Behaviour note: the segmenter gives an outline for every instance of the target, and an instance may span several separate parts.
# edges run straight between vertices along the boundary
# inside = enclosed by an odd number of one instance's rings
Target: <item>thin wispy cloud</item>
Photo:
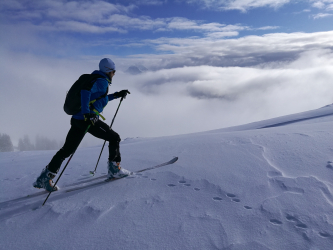
[[[111,33],[109,32],[125,33],[135,30],[166,31],[190,31],[202,33],[211,37],[218,38],[232,36],[237,36],[239,31],[253,29],[265,30],[278,28],[275,26],[267,26],[255,28],[239,24],[230,25],[214,22],[210,23],[202,20],[193,20],[182,17],[158,18],[152,18],[148,16],[137,16],[131,15],[131,11],[136,8],[134,5],[124,6],[103,1],[82,2],[76,1],[67,2],[65,1],[39,1],[33,8],[28,4],[23,4],[26,2],[4,0],[0,6],[3,11],[4,20],[15,22],[22,22],[33,27],[37,27],[41,30],[53,32],[56,31],[68,31],[80,33]]]
[[[318,9],[322,12],[315,14],[314,14],[310,16],[314,19],[319,19],[331,17],[333,16],[333,1],[331,0],[320,0],[322,1],[314,0],[310,0],[311,4],[312,2],[312,7],[316,9]]]
[[[318,19],[327,18],[333,16],[333,14],[327,13],[317,13],[319,14],[312,15],[313,20],[314,19]]]
[[[311,0],[309,1],[313,4],[311,5],[316,8],[329,10],[332,9],[333,1],[331,0]]]
[[[251,9],[261,7],[278,8],[286,4],[291,2],[291,0],[186,0],[187,2],[194,3],[199,5],[203,5],[204,7],[213,9],[218,10],[239,10],[243,12],[245,12]]]
[[[61,1],[43,1],[39,2],[32,8],[29,4],[25,4],[18,1],[5,1],[0,5],[0,9],[4,10],[3,16],[7,19],[16,22],[24,22],[32,26],[39,27],[43,30],[47,31],[65,31],[93,33],[102,33],[115,32],[124,33],[130,30],[172,31],[175,30],[188,30],[200,32],[229,32],[247,28],[235,25],[228,25],[217,23],[206,23],[202,21],[190,20],[186,18],[177,17],[167,18],[153,18],[146,16],[134,16],[129,13],[136,7],[134,5],[124,6],[110,3],[103,1],[84,2],[74,1],[69,2]]]

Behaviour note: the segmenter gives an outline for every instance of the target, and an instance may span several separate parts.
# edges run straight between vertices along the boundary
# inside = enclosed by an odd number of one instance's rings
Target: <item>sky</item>
[[[116,63],[117,71],[109,93],[128,88],[131,93],[122,104],[113,127],[124,139],[128,137],[148,137],[174,135],[222,128],[318,108],[333,103],[332,89],[333,85],[333,0],[318,1],[314,0],[293,1],[285,0],[186,0],[164,1],[151,0],[93,1],[76,1],[54,0],[31,1],[2,0],[0,4],[0,53],[1,57],[0,110],[0,133],[10,134],[14,144],[26,134],[32,138],[39,135],[60,141],[64,140],[70,125],[70,118],[62,109],[66,93],[72,84],[81,74],[90,73],[98,68],[98,63],[102,58],[109,57]],[[119,102],[114,99],[105,109],[103,115],[108,119],[104,122],[110,124]],[[132,65],[146,67],[149,71],[134,76],[125,72]],[[84,140],[83,145],[92,145],[100,142],[89,137]]]

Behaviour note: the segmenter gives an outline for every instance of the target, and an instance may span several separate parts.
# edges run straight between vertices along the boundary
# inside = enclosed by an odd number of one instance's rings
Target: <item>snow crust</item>
[[[0,153],[1,180],[0,185],[0,249],[211,249],[240,250],[313,249],[328,250],[333,248],[333,104],[320,109],[231,128],[193,134],[156,138],[134,138],[125,140],[121,143],[122,167],[134,171],[170,160],[174,156],[180,157],[176,163],[119,180],[66,193],[67,186],[75,182],[92,178],[89,173],[95,166],[101,147],[79,148],[58,184],[62,190],[52,194],[46,204],[41,206],[47,194],[26,198],[26,196],[40,192],[31,185],[57,151],[40,151]],[[104,150],[96,176],[106,174],[107,150]]]

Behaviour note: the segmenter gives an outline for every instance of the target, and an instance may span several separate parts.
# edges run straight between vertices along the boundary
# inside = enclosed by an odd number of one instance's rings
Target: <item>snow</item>
[[[58,184],[62,190],[52,193],[46,204],[41,206],[47,194],[28,198],[19,198],[42,191],[32,188],[33,182],[56,151],[39,151],[0,153],[1,180],[0,185],[0,249],[218,249],[239,250],[316,249],[325,250],[333,247],[333,104],[319,109],[230,128],[185,135],[155,138],[129,138],[121,142],[122,166],[133,171],[156,165],[169,160],[174,156],[180,157],[176,163],[119,180],[70,192],[65,192],[69,185],[75,182],[92,178],[88,172],[94,169],[101,147],[79,148]],[[104,150],[96,176],[106,174],[107,150]]]

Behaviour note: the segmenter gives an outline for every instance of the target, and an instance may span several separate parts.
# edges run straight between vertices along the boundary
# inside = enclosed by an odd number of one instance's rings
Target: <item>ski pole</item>
[[[70,161],[75,153],[79,145],[78,145],[75,150],[71,155],[67,162],[58,178],[55,183],[53,187],[55,187],[62,175]],[[48,199],[53,190],[51,191],[50,191],[48,195],[44,201],[43,205],[41,206],[45,206],[44,205]],[[88,126],[84,134],[85,135],[88,131],[91,125],[88,125]],[[80,144],[84,136],[83,136],[79,144]]]
[[[90,175],[91,173],[94,177],[94,175],[96,172],[97,167],[102,153],[106,142],[106,140],[105,140],[99,156],[96,166],[94,171],[90,171]],[[125,97],[122,97],[119,104],[115,114],[111,123],[110,128],[111,129],[114,122],[116,116],[118,112],[120,106],[124,98]]]

